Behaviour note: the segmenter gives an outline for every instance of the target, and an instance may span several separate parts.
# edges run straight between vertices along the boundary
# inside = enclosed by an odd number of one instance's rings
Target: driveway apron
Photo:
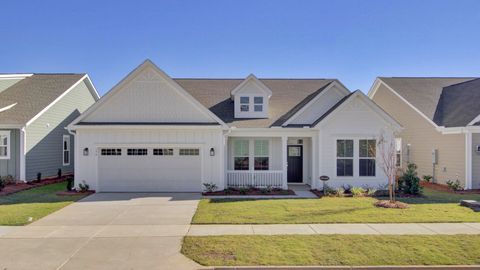
[[[190,193],[97,193],[66,207],[25,227],[18,227],[0,236],[0,252],[2,258],[0,262],[0,269],[105,269],[202,269],[202,267],[185,257],[180,252],[182,238],[188,233],[191,220],[195,212],[200,198],[200,194]]]

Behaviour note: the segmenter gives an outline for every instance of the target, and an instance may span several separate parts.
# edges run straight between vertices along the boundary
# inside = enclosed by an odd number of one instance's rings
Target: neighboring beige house
[[[403,77],[379,77],[375,81],[369,92],[368,96],[398,121],[404,128],[398,136],[397,143],[397,149],[399,157],[399,165],[404,168],[409,161],[417,164],[419,176],[432,175],[437,183],[445,183],[449,180],[459,180],[466,189],[480,189],[480,78],[425,78]]]

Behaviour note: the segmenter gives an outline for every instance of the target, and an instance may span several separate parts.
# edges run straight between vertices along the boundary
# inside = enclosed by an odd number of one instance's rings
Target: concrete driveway
[[[0,269],[63,269],[177,269],[201,269],[202,267],[180,254],[181,242],[182,238],[189,230],[191,220],[196,210],[201,194],[179,193],[174,194],[158,193],[101,193],[95,194],[62,209],[28,226],[15,228],[0,238]]]

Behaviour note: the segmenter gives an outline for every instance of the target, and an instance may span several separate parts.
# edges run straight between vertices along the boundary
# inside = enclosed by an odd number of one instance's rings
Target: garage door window
[[[131,149],[127,149],[127,155],[132,156],[142,156],[147,155],[147,149],[141,148],[140,149],[134,148],[129,148]]]
[[[162,149],[153,149],[153,155],[160,156],[173,156],[173,149],[169,148],[164,148]]]
[[[120,149],[108,148],[104,148],[102,149],[101,150],[101,155],[104,156],[120,156],[122,154],[122,150]]]
[[[183,148],[179,150],[179,155],[182,156],[198,156],[199,154],[199,149]]]

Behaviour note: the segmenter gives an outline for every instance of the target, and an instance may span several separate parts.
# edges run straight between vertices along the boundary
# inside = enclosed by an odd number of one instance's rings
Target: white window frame
[[[402,138],[395,138],[395,156],[396,158],[395,163],[397,168],[402,168],[403,162],[403,153],[402,142]]]
[[[235,139],[232,144],[232,153],[233,167],[232,169],[236,171],[249,171],[251,168],[252,164],[252,160],[250,156],[251,154],[251,146],[250,139],[246,138],[238,138],[240,139]],[[247,143],[247,149],[248,151],[247,155],[236,155],[235,150],[235,143],[236,143],[240,141],[246,141]],[[246,170],[236,170],[235,167],[235,158],[248,158],[248,169]]]
[[[349,178],[353,178],[355,175],[355,150],[356,140],[351,138],[338,138],[334,140],[335,144],[335,158],[336,156],[335,163],[335,173],[336,177]],[[339,157],[338,154],[338,148],[337,150],[338,145],[338,141],[352,141],[353,147],[352,152],[352,156],[350,157]],[[347,160],[345,159],[352,160],[352,175],[338,175],[337,167],[338,165],[338,159]]]
[[[271,151],[271,143],[269,139],[253,139],[253,170],[258,171],[269,171],[271,167],[271,159],[270,155]],[[265,141],[267,145],[267,154],[265,155],[256,155],[255,152],[255,143],[259,141]],[[268,166],[267,170],[256,170],[255,167],[255,158],[258,158],[256,157],[268,158]]]
[[[0,156],[0,160],[1,159],[7,160],[10,159],[10,152],[11,142],[10,137],[11,139],[10,132],[11,131],[7,131],[3,130],[1,131],[0,132],[0,138],[2,137],[6,137],[7,139],[7,144],[5,145],[1,144],[0,147],[6,147],[6,155],[4,156]],[[3,141],[2,139],[0,143],[3,143]]]
[[[250,96],[240,96],[240,112],[250,112],[250,104],[251,100]],[[246,110],[242,110],[242,106],[246,106],[247,109]],[[245,98],[247,99],[247,102],[242,102],[242,99]]]
[[[63,135],[62,142],[62,162],[63,166],[69,166],[71,162],[71,140],[70,135]],[[68,162],[65,162],[65,157],[68,157]],[[65,150],[65,145],[67,146]]]
[[[376,139],[368,138],[362,138],[358,139],[358,171],[359,177],[364,178],[372,177],[376,177],[377,175],[377,145],[377,141]],[[375,162],[374,175],[363,175],[365,176],[360,175],[360,160],[364,160],[362,159],[369,159],[369,160],[373,159]],[[367,147],[369,142],[370,141],[375,141],[375,152],[373,157],[369,157],[367,153],[367,157],[364,157],[360,156],[360,141],[363,140],[367,141]]]
[[[264,104],[264,97],[262,96],[254,96],[253,99],[253,104],[254,112],[263,112]],[[261,98],[261,102],[259,103],[258,103],[254,100],[258,98]],[[257,110],[257,105],[260,109],[261,110]]]

